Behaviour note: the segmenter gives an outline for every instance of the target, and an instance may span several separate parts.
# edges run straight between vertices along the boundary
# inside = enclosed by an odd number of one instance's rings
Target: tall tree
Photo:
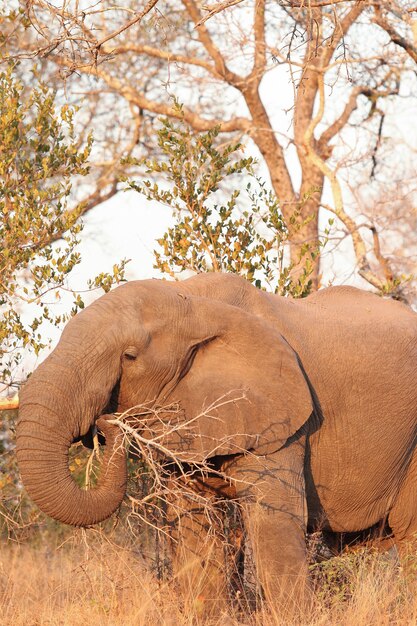
[[[255,147],[267,170],[289,230],[291,254],[295,267],[306,260],[300,253],[307,245],[316,250],[326,209],[337,216],[332,239],[336,241],[348,235],[353,245],[357,272],[379,291],[401,295],[401,277],[384,252],[389,249],[371,215],[361,216],[356,190],[361,189],[362,197],[376,198],[384,196],[401,159],[416,160],[408,146],[390,141],[394,121],[404,110],[404,93],[415,87],[416,23],[411,2],[318,0],[273,2],[268,0],[248,0],[225,2],[205,12],[198,0],[151,1],[138,10],[137,4],[126,0],[116,6],[105,0],[98,5],[68,1],[62,7],[35,0],[21,3],[21,19],[26,30],[22,37],[12,28],[6,38],[10,54],[41,57],[46,72],[74,99],[82,95],[87,124],[100,129],[101,151],[96,151],[95,186],[85,199],[84,212],[120,190],[120,178],[133,170],[120,162],[120,155],[149,156],[157,150],[152,133],[158,116],[179,117],[171,99],[174,94],[184,103],[184,120],[197,132],[207,131],[218,125],[225,136],[236,135]],[[313,255],[315,287],[320,283],[320,255]],[[414,193],[414,181],[409,180],[400,193]]]

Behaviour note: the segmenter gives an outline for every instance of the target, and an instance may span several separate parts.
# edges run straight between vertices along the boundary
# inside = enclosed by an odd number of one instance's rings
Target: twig
[[[101,46],[110,40],[114,38],[129,28],[136,23],[139,23],[146,14],[150,12],[155,5],[157,4],[158,0],[149,0],[144,9],[137,15],[133,18],[127,22],[121,27],[96,43],[94,47],[97,50],[99,50]]]
[[[278,3],[287,9],[296,8],[300,9],[303,8],[307,9],[315,8],[319,8],[346,2],[348,0],[325,0],[312,2],[311,0],[302,1],[290,0],[287,3],[282,0]],[[226,9],[241,3],[245,0],[227,0],[217,4],[203,5],[201,8],[209,13],[201,19],[195,26],[196,28],[202,25],[210,18]],[[356,0],[351,0],[349,1],[353,2]]]

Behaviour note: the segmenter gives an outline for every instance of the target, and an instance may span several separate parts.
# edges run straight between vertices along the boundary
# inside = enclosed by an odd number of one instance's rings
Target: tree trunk
[[[302,167],[303,177],[299,195],[295,192],[285,160],[283,150],[276,138],[267,113],[257,91],[243,88],[242,92],[252,116],[254,129],[251,135],[265,160],[269,170],[273,189],[280,202],[280,206],[289,231],[291,261],[294,266],[292,272],[293,278],[299,278],[306,266],[306,261],[310,260],[312,268],[310,278],[314,291],[319,287],[319,264],[320,258],[318,246],[319,237],[318,233],[319,215],[319,208],[324,178],[322,172],[310,164],[298,150]],[[310,250],[305,251],[306,244]],[[313,92],[316,85],[312,85]]]
[[[320,285],[320,259],[319,236],[319,213],[324,177],[321,171],[309,164],[305,164],[303,170],[303,178],[300,192],[299,213],[297,217],[291,233],[291,260],[293,267],[291,274],[294,279],[300,277],[309,260],[311,263],[311,273],[309,278],[312,282],[312,286],[313,290],[317,290]]]

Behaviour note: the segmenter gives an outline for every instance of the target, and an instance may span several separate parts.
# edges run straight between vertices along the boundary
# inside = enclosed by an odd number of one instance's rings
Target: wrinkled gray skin
[[[20,416],[17,428],[17,455],[23,482],[34,501],[49,515],[65,523],[87,526],[108,518],[119,505],[126,490],[126,456],[118,442],[119,430],[103,417],[113,392],[119,412],[143,402],[162,406],[178,400],[186,418],[192,418],[221,397],[236,398],[193,423],[193,436],[178,437],[169,444],[197,461],[209,457],[230,476],[238,479],[232,495],[243,500],[247,530],[255,550],[255,561],[267,596],[273,600],[295,589],[302,594],[307,587],[305,528],[319,524],[332,531],[360,531],[386,519],[401,549],[417,530],[417,315],[405,306],[350,287],[327,288],[303,300],[286,299],[259,291],[244,280],[232,275],[204,274],[176,284],[157,280],[131,282],[100,298],[69,322],[56,349],[37,369],[22,390]],[[106,438],[106,453],[98,486],[88,491],[80,490],[69,474],[67,453],[72,442],[87,433],[95,422]],[[201,536],[195,542],[187,533],[181,538],[188,556],[195,554],[204,568]]]

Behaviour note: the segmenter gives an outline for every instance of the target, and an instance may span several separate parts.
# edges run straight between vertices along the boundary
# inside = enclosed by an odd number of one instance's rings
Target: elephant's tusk
[[[100,455],[100,451],[99,440],[97,432],[97,429],[94,425],[93,436],[93,445],[94,453],[98,459]]]
[[[96,425],[94,425],[92,429],[93,439],[93,450],[91,453],[87,462],[85,476],[85,488],[91,488],[91,482],[90,478],[93,470],[93,460],[95,455],[99,460],[100,453],[99,446],[99,442]]]

